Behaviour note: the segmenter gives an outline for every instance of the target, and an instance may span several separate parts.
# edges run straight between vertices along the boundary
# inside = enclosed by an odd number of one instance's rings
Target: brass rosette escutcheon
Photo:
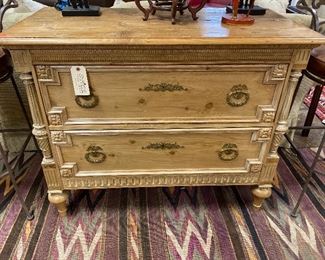
[[[222,148],[218,153],[219,158],[224,161],[229,161],[233,160],[237,158],[239,154],[237,145],[236,144],[228,143],[226,144],[224,144]]]
[[[86,96],[77,96],[75,97],[75,101],[80,107],[85,108],[87,109],[96,107],[99,103],[99,99],[98,96],[94,95],[93,92],[92,88],[90,88],[90,95]]]
[[[234,107],[237,107],[245,105],[248,101],[250,96],[248,90],[247,86],[243,84],[238,84],[240,85],[234,85],[231,89],[227,96],[226,101],[227,99],[227,104]]]
[[[100,163],[104,162],[106,158],[106,154],[104,153],[102,148],[99,146],[90,146],[89,148],[88,146],[87,153],[85,155],[85,159],[90,163]]]

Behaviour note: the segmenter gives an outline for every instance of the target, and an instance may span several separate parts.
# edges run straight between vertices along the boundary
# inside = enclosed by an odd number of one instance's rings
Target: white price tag
[[[74,90],[76,96],[86,96],[90,95],[90,90],[88,82],[86,68],[83,66],[72,66],[70,70],[73,84]]]

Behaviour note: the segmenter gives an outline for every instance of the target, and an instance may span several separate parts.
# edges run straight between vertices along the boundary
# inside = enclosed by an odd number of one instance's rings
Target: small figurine
[[[253,0],[250,1],[250,5],[247,14],[238,14],[239,1],[237,0],[232,0],[232,13],[230,14],[226,14],[222,16],[222,23],[232,25],[250,25],[254,23],[255,19],[250,16],[250,10],[253,8],[254,4],[255,1]]]

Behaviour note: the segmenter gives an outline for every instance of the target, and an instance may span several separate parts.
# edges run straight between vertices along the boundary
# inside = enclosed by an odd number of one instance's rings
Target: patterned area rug
[[[298,163],[290,164],[291,169],[296,168],[297,172],[292,171],[282,160],[278,168],[280,175],[280,188],[274,189],[272,197],[267,200],[262,211],[251,208],[251,195],[248,187],[207,187],[187,189],[164,189],[160,188],[140,189],[116,189],[93,191],[80,191],[73,194],[69,217],[60,219],[54,207],[49,205],[46,194],[46,187],[42,174],[29,173],[21,185],[21,190],[28,204],[35,209],[35,219],[31,222],[27,222],[15,195],[11,197],[6,207],[1,207],[0,218],[0,259],[106,259],[110,260],[121,259],[256,259],[324,259],[325,233],[323,201],[319,198],[324,199],[324,184],[320,178],[315,178],[312,184],[312,188],[303,199],[299,216],[294,219],[288,216],[300,192],[304,173]],[[291,160],[295,157],[289,154],[287,158]],[[325,173],[325,165],[321,168]]]

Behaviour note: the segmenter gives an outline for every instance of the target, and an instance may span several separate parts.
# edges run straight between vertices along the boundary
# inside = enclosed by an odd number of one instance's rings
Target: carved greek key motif
[[[276,84],[280,81],[284,81],[286,77],[288,66],[289,65],[283,64],[279,64],[275,65],[269,70],[265,73],[265,76],[263,82],[265,84]]]
[[[51,67],[47,65],[38,65],[34,68],[36,68],[36,72],[38,79],[44,80],[48,79],[52,79],[52,74]]]
[[[170,83],[165,83],[151,84],[151,83],[149,84],[143,88],[138,89],[141,91],[145,91],[150,92],[150,91],[157,92],[167,92],[182,91],[186,91],[189,89],[185,88],[178,83],[174,84]]]
[[[146,149],[161,150],[165,150],[180,149],[185,147],[176,143],[177,142],[173,143],[161,142],[159,143],[152,143],[144,147],[142,147],[142,149]]]
[[[249,94],[247,86],[242,84],[240,84],[232,87],[230,91],[227,95],[227,96],[226,100],[228,105],[236,107],[245,105],[248,102],[249,98]]]
[[[278,64],[273,67],[270,80],[275,81],[281,81],[285,79],[287,71],[287,68],[288,66],[284,64]]]

